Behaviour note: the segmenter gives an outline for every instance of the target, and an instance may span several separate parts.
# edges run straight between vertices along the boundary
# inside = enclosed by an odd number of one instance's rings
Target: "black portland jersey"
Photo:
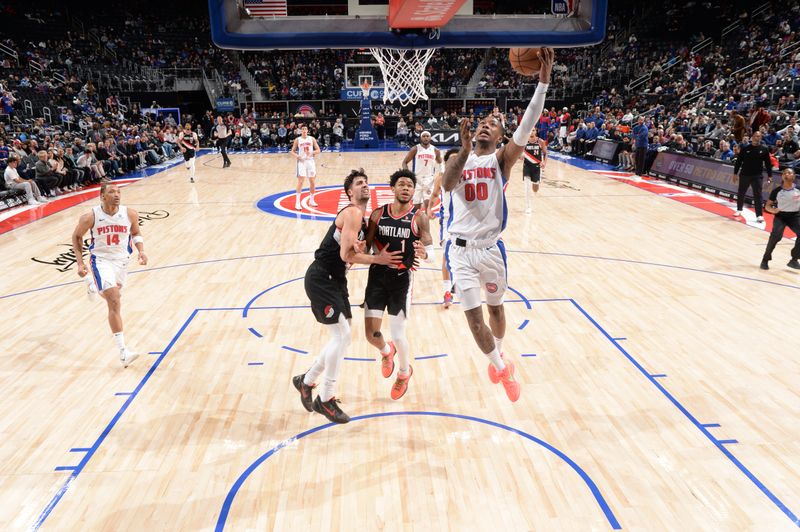
[[[374,246],[379,251],[388,246],[388,251],[402,251],[402,262],[397,269],[409,269],[413,267],[415,253],[413,243],[419,239],[415,218],[418,212],[417,208],[413,207],[403,215],[399,217],[392,216],[390,212],[390,203],[379,208],[381,213],[374,240]]]
[[[194,150],[196,150],[197,143],[195,140],[193,132],[189,132],[188,134],[184,132],[184,135],[181,142],[182,142],[184,148]]]
[[[347,269],[347,264],[341,259],[340,250],[341,229],[336,226],[335,218],[319,247],[315,252],[315,261],[320,265],[334,278],[343,279]],[[367,226],[362,217],[361,227],[356,240],[364,240],[366,234]],[[345,209],[355,206],[350,204],[338,212],[340,213]]]
[[[537,141],[526,144],[524,152],[524,159],[526,163],[536,165],[534,166],[539,166],[543,158],[542,148],[540,143],[537,139]]]

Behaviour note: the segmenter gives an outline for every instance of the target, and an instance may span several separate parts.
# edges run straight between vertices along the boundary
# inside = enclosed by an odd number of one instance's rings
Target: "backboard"
[[[535,46],[570,47],[591,45],[601,42],[605,36],[607,0],[538,0],[527,2],[467,0],[444,26],[434,29],[394,30],[388,26],[389,0],[351,0],[310,5],[299,0],[230,0],[208,0],[213,41],[218,47],[234,49],[393,48],[401,49],[442,48],[530,47]],[[493,8],[495,12],[487,12],[487,6],[511,6],[507,9]]]

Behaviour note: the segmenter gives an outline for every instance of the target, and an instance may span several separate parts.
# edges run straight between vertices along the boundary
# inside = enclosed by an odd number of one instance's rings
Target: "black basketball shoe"
[[[313,386],[305,385],[303,381],[306,374],[302,374],[297,376],[293,377],[292,381],[294,386],[300,393],[301,402],[304,408],[309,412],[313,410],[312,406],[313,402],[312,394]]]
[[[350,421],[350,417],[345,413],[341,409],[338,405],[339,400],[334,397],[323,403],[318,395],[313,403],[313,409],[324,416],[329,420],[334,423],[344,424]]]

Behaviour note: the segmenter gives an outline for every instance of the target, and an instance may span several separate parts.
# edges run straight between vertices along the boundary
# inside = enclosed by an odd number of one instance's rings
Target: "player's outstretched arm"
[[[128,215],[131,222],[131,241],[137,249],[139,265],[147,265],[148,259],[144,251],[143,239],[140,228],[138,212],[132,208],[128,208]]]
[[[406,155],[402,162],[402,169],[406,170],[410,169],[408,167],[409,164],[416,155],[417,150],[417,146],[413,146]]]
[[[76,260],[77,268],[77,272],[80,277],[86,276],[88,272],[88,269],[83,259],[83,237],[86,233],[94,224],[94,214],[91,212],[81,216],[77,225],[72,235],[72,244]]]
[[[442,188],[446,191],[452,191],[458,183],[461,177],[463,170],[472,148],[472,137],[470,120],[467,117],[461,120],[460,129],[460,135],[462,146],[458,153],[453,156],[449,159],[444,172],[442,182]]]
[[[361,227],[361,211],[357,208],[354,207],[346,209],[340,213],[343,222],[340,238],[340,256],[343,261],[347,263],[394,265],[399,265],[402,259],[400,250],[389,252],[388,247],[383,249],[379,254],[372,255],[357,251],[355,247],[358,241],[358,233]]]
[[[526,110],[513,136],[512,141],[500,148],[497,156],[501,166],[503,175],[507,178],[512,168],[523,151],[532,131],[539,119],[544,107],[546,93],[550,80],[554,57],[553,48],[542,48],[538,54],[541,62],[541,67],[538,84],[533,97]]]

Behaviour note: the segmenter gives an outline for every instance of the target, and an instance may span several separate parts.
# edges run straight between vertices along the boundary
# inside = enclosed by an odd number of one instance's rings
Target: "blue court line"
[[[534,353],[525,353],[520,355],[522,357],[535,357],[538,355]]]
[[[525,304],[526,308],[530,310],[532,307],[529,299],[520,292],[514,288],[510,286],[506,287],[511,291],[515,293]]]
[[[517,250],[512,252],[523,254],[535,254],[539,255],[597,260],[613,262],[626,263],[638,265],[651,266],[712,275],[773,285],[796,290],[800,290],[800,285],[794,285],[777,282],[759,278],[748,277],[740,275],[675,265],[645,261],[607,257],[565,253]]]
[[[261,338],[264,336],[258,332],[258,331],[251,327],[247,329],[254,335],[259,338]]]
[[[442,353],[442,354],[414,357],[415,360],[422,360],[439,358],[446,357],[449,355],[445,353]]]
[[[161,352],[152,351],[147,354],[154,355],[160,355],[164,353],[162,352]]]
[[[132,392],[115,392],[114,396],[127,396],[132,395]]]
[[[580,477],[589,489],[613,529],[620,530],[621,526],[595,483],[581,467],[564,453],[550,444],[524,431],[493,421],[466,415],[438,412],[416,411],[406,412],[389,412],[356,416],[351,418],[351,422],[378,418],[398,416],[423,416],[446,417],[480,423],[510,432],[539,445],[552,453],[572,468]],[[285,447],[294,443],[301,439],[326,429],[338,427],[342,430],[351,425],[342,426],[330,423],[307,430],[280,443],[259,457],[242,472],[230,489],[223,503],[215,528],[216,532],[221,532],[224,528],[232,505],[236,496],[246,480],[260,465],[273,455]]]
[[[702,424],[703,427],[710,428],[720,427],[722,426],[718,423],[709,423],[707,424]]]
[[[374,358],[370,358],[352,357],[344,357],[344,360],[353,361],[375,361],[378,359]]]
[[[264,362],[248,362],[248,366],[260,366],[264,365]]]
[[[679,401],[661,384],[646,371],[642,365],[619,344],[593,317],[574,300],[570,301],[624,356],[641,373],[716,447],[721,452],[781,511],[796,525],[800,528],[800,519],[773,493],[737,458],[706,429],[688,410],[683,404]]]
[[[523,329],[528,325],[529,321],[528,319],[525,319],[518,328],[518,330],[522,330]]]
[[[288,346],[284,345],[280,348],[290,351],[295,352],[301,354],[308,354],[308,351],[306,351]]]
[[[718,440],[718,443],[723,445],[728,444],[737,444],[738,442],[738,440],[733,439],[729,439],[727,440]]]
[[[91,448],[72,448],[68,451],[71,452],[87,452],[91,451]]]
[[[38,530],[77,478],[124,413],[164,359],[197,314],[196,308],[183,324],[164,350],[140,381],[133,392],[119,409],[83,458],[70,475],[66,481],[42,511],[33,525],[31,530]]]
[[[77,466],[57,466],[53,469],[56,471],[73,471],[77,469]]]
[[[615,337],[614,340],[617,341],[623,341],[628,339],[625,337]]]
[[[653,378],[645,371],[643,367],[594,320],[574,299],[564,298],[551,301],[568,301],[574,306],[657,388],[732,462],[785,514],[796,524],[800,527],[800,522],[788,508],[770,491],[729,451],[720,443],[690,414],[687,409]],[[200,309],[195,309],[173,338],[130,396],[118,411],[70,476],[62,487],[44,509],[31,529],[38,530],[61,499],[79,474],[116,424],[124,412],[143,387],[194,318]],[[320,430],[329,426],[328,424],[315,430]],[[217,310],[213,307],[205,310]],[[220,308],[219,310],[227,310],[227,308]],[[271,307],[277,309],[282,307]]]
[[[577,258],[659,267],[726,277],[734,279],[768,284],[785,288],[800,290],[800,286],[739,275],[668,264],[617,258],[566,253],[519,250],[506,250],[510,253],[531,254]],[[287,252],[204,260],[143,269],[128,272],[128,275],[153,272],[154,271],[198,265],[281,256],[301,255],[314,253],[312,250],[305,252]],[[46,290],[83,283],[84,281],[78,280],[31,289],[9,294],[0,295],[0,300],[29,294]],[[543,299],[542,301],[560,301],[564,299]],[[513,288],[509,287],[510,290],[515,291]]]
[[[666,378],[667,376],[667,374],[663,374],[650,374],[650,377],[653,378]]]
[[[242,318],[247,318],[249,310],[253,303],[263,295],[274,289],[284,285],[304,279],[304,277],[298,277],[296,278],[287,280],[277,284],[273,285],[257,294],[250,299],[243,309],[242,314]]]

